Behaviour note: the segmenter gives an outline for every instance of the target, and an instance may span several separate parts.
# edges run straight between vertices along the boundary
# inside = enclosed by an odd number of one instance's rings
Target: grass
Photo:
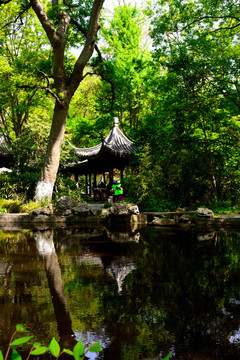
[[[27,203],[23,201],[19,200],[15,200],[11,199],[7,200],[8,199],[0,199],[0,213],[4,214],[5,213],[28,213],[28,212],[40,207],[41,205],[38,203],[31,201]]]

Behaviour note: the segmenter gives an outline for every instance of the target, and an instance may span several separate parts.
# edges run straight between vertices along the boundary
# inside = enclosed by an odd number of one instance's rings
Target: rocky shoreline
[[[75,200],[65,196],[58,201],[55,209],[50,205],[34,210],[27,214],[0,214],[0,229],[12,227],[24,228],[43,227],[62,227],[71,226],[100,224],[109,226],[122,225],[132,225],[136,227],[146,226],[169,227],[176,227],[188,229],[193,228],[197,230],[208,229],[240,228],[240,214],[216,215],[210,210],[206,208],[199,208],[195,211],[191,212],[182,211],[174,212],[146,212],[140,213],[137,205],[123,202],[112,204],[108,209],[104,208],[103,204],[92,204],[82,203],[78,204]]]

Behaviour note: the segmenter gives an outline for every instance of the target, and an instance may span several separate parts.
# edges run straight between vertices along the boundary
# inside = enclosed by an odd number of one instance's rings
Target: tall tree
[[[110,113],[115,114],[126,127],[135,131],[140,123],[139,119],[148,105],[148,101],[149,95],[144,85],[144,80],[149,74],[151,67],[151,56],[148,44],[145,43],[144,32],[147,21],[141,10],[128,4],[115,7],[113,16],[105,24],[100,31],[104,41],[101,49],[103,61],[98,61],[96,71],[101,75],[103,80],[97,100],[101,116],[105,116]]]
[[[22,13],[23,9],[20,3],[13,3],[4,5],[0,23],[0,60],[1,64],[0,77],[0,126],[10,144],[16,138],[20,138],[24,125],[28,122],[30,110],[42,101],[40,94],[36,94],[37,88],[24,90],[18,87],[24,84],[31,84],[37,81],[41,82],[40,72],[37,69],[41,62],[45,62],[49,52],[46,48],[46,38],[32,10],[20,16],[15,15]]]
[[[59,164],[61,147],[64,136],[65,129],[69,106],[71,100],[80,83],[84,77],[83,71],[91,56],[95,46],[97,34],[100,27],[99,21],[100,15],[104,0],[95,0],[93,2],[76,3],[72,1],[66,2],[64,7],[60,6],[57,1],[53,1],[52,12],[48,15],[44,6],[39,0],[30,0],[31,6],[38,18],[43,28],[46,33],[52,48],[53,54],[53,72],[54,86],[57,91],[53,94],[56,98],[53,118],[43,171],[36,188],[35,199],[39,201],[45,198],[51,199]],[[70,43],[69,37],[70,25],[74,26],[84,34],[85,38],[81,52],[71,71],[67,74],[65,68],[65,59],[66,51]],[[88,24],[85,23],[86,19],[83,15],[84,13],[88,15]],[[48,91],[52,91],[48,85]]]
[[[152,149],[161,154],[160,165],[167,180],[168,188],[180,202],[188,197],[188,205],[197,199],[208,204],[215,198],[228,197],[233,197],[232,189],[237,188],[238,178],[236,168],[239,163],[239,87],[238,82],[240,69],[238,64],[239,52],[239,20],[236,15],[239,11],[239,5],[230,1],[207,1],[203,0],[189,1],[161,0],[155,2],[153,28],[154,53],[156,68],[156,73],[152,83],[157,98],[154,116],[147,119],[146,124],[152,135],[149,139]],[[181,200],[179,194],[183,195]],[[154,128],[155,132],[150,131]]]
[[[34,11],[47,37],[52,53],[52,69],[42,73],[45,79],[46,85],[39,84],[25,85],[25,89],[44,89],[54,97],[55,101],[54,111],[45,160],[41,175],[36,188],[35,198],[38,202],[46,198],[51,199],[54,185],[59,165],[61,147],[64,135],[69,106],[71,100],[80,83],[84,78],[83,70],[91,57],[96,44],[97,33],[100,27],[100,13],[105,0],[68,1],[61,3],[56,0],[51,1],[30,0],[22,11],[26,11],[30,8]],[[71,46],[81,46],[80,54],[75,63],[67,64],[68,52]],[[8,3],[11,1],[2,1],[1,5]]]

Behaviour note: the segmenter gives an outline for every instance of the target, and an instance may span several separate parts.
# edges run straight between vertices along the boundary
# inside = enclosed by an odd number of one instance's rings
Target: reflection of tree
[[[58,332],[60,337],[60,342],[63,347],[68,347],[72,348],[75,343],[73,330],[66,297],[64,293],[61,271],[58,260],[53,241],[53,231],[49,230],[49,231],[40,232],[36,232],[34,235],[39,253],[45,260],[45,266],[50,292],[52,297],[52,301],[55,315],[57,323]]]
[[[43,304],[47,296],[45,289],[41,287],[41,281],[44,282],[42,278],[42,266],[41,262],[36,262],[36,250],[35,243],[31,238],[27,232],[3,232],[0,237],[0,257],[5,261],[1,263],[0,288],[0,349],[4,350],[6,345],[9,341],[9,336],[14,330],[17,323],[23,323],[28,329],[32,328],[35,322],[39,323],[38,329],[41,334],[41,338],[46,336],[45,330],[44,326],[40,320],[38,308],[39,304],[35,302],[35,297],[37,293],[36,287],[41,288],[41,300]]]
[[[116,348],[121,354],[121,359],[128,359],[131,353],[135,354],[133,359],[156,357],[159,353],[166,354],[171,348],[175,359],[192,359],[196,357],[200,359],[224,359],[240,358],[240,351],[238,346],[230,341],[230,336],[236,340],[240,324],[240,260],[238,255],[240,251],[240,241],[236,242],[222,234],[216,234],[209,240],[199,242],[193,233],[163,231],[159,229],[152,229],[150,236],[149,229],[142,233],[141,240],[133,255],[133,260],[136,265],[135,273],[130,273],[125,280],[121,296],[111,296],[109,292],[104,292],[100,310],[105,314],[106,329],[117,342],[105,350],[106,358],[117,357]],[[124,335],[119,329],[120,324],[124,324]]]
[[[164,327],[173,334],[178,348],[175,349],[177,359],[189,348],[197,348],[199,352],[208,356],[212,349],[218,353],[218,358],[222,357],[222,351],[232,351],[228,341],[231,329],[238,328],[239,321],[238,310],[235,306],[235,315],[237,310],[237,317],[232,313],[224,311],[234,293],[232,285],[233,274],[230,269],[234,263],[239,272],[233,275],[239,285],[240,273],[240,262],[234,258],[240,249],[240,244],[226,243],[226,238],[216,244],[215,238],[205,243],[197,243],[194,236],[185,238],[185,233],[179,233],[173,237],[161,234],[161,242],[157,236],[149,242],[145,242],[144,246],[143,257],[139,257],[138,267],[141,277],[140,282],[134,280],[133,285],[134,290],[137,294],[137,298],[141,299],[141,313],[155,316],[151,319],[158,324],[158,315],[165,309]],[[151,299],[151,307],[148,306],[145,292]],[[231,249],[232,245],[236,249]]]
[[[56,250],[61,248],[58,259],[53,242],[53,234],[40,232],[34,235],[43,261],[38,261],[39,275],[31,272],[32,263],[36,261],[36,242],[28,241],[20,248],[12,247],[8,256],[2,257],[7,264],[13,264],[7,276],[15,275],[8,282],[14,281],[14,292],[10,295],[15,307],[10,313],[11,319],[19,310],[20,302],[24,300],[25,312],[30,311],[28,322],[41,323],[44,317],[39,306],[47,313],[51,313],[49,290],[50,289],[60,337],[68,346],[73,341],[71,320],[68,309],[70,309],[74,328],[79,330],[79,335],[88,343],[88,335],[94,334],[95,338],[107,339],[103,353],[98,355],[98,359],[111,360],[148,359],[160,359],[172,349],[174,360],[193,359],[226,360],[240,358],[239,346],[233,342],[238,340],[240,324],[240,234],[215,234],[212,239],[200,242],[194,233],[182,231],[169,231],[154,228],[142,230],[139,243],[131,242],[114,242],[103,236],[97,237],[95,231],[85,242],[81,232],[80,240],[76,229],[73,238],[68,231],[69,242],[64,242],[63,237],[57,236]],[[123,267],[134,264],[134,271],[129,272],[123,281],[120,294],[116,283],[107,271],[111,269],[117,279],[118,267],[122,261]],[[39,293],[44,291],[41,277],[45,282],[46,298],[45,303],[34,307],[34,298],[29,299],[29,292],[33,297],[39,285]],[[27,274],[23,286],[15,281],[20,267]],[[25,261],[13,261],[16,252],[27,254]],[[46,324],[46,332],[53,326],[44,319]],[[45,279],[45,270],[47,275],[48,285]],[[32,257],[29,248],[34,252]],[[45,244],[44,237],[48,240]],[[82,334],[83,330],[86,340]]]

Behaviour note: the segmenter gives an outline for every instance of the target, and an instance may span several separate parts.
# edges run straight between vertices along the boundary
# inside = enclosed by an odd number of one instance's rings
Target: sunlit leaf
[[[98,352],[102,351],[102,348],[100,343],[98,342],[96,343],[94,343],[88,350],[88,351],[93,352]]]
[[[0,351],[0,360],[1,360],[5,359],[3,357],[2,351]]]
[[[74,358],[75,360],[79,360],[80,356],[82,356],[84,353],[84,347],[81,339],[79,339],[78,343],[74,346],[73,353]]]
[[[72,353],[74,352],[68,349],[64,349],[63,352],[73,356],[74,354]]]
[[[18,352],[17,352],[15,348],[13,348],[12,351],[11,360],[22,360],[22,358]]]
[[[47,352],[49,348],[47,347],[38,347],[38,348],[33,350],[32,352],[31,350],[31,355],[41,355]]]
[[[58,357],[58,356],[60,352],[60,347],[58,343],[54,337],[53,338],[50,343],[49,348],[49,349],[51,353],[54,357]]]
[[[23,344],[27,342],[35,336],[28,336],[26,337],[21,337],[17,339],[14,340],[11,344],[11,346],[17,346]]]
[[[32,347],[37,348],[41,346],[41,343],[39,342],[37,342],[32,345],[34,346]]]
[[[28,331],[24,328],[23,324],[17,324],[16,326],[16,330],[19,331]]]

